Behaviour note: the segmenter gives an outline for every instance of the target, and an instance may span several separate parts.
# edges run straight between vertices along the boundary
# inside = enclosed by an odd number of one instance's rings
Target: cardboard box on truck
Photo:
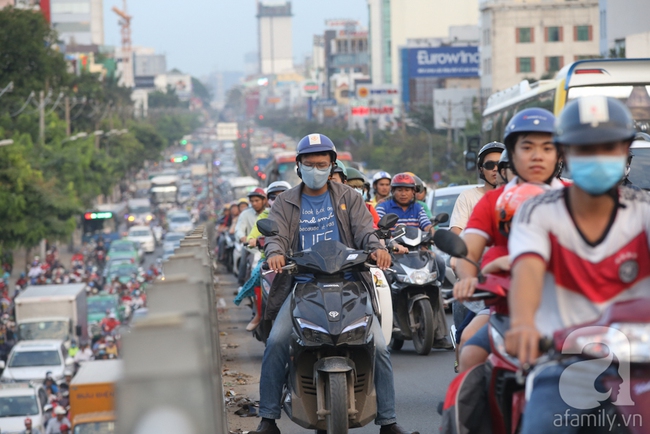
[[[83,424],[91,424],[101,423],[113,426],[114,418],[115,382],[122,377],[123,369],[123,360],[99,360],[83,363],[77,374],[73,379],[70,386],[70,419],[74,427]]]
[[[67,345],[73,339],[88,339],[87,306],[85,284],[81,283],[52,285],[30,286],[15,299],[16,319],[18,335],[19,340],[53,339],[65,341]]]

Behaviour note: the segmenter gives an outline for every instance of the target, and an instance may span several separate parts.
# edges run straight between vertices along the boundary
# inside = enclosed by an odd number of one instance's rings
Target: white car
[[[143,249],[147,253],[153,253],[155,250],[156,242],[154,234],[152,230],[149,226],[134,226],[129,229],[127,237],[128,240],[139,243]]]
[[[32,421],[32,427],[39,429],[41,433],[45,432],[43,427],[44,415],[44,406],[48,404],[48,397],[42,385],[34,383],[10,383],[5,384],[0,384],[0,429],[2,433],[23,433],[25,428],[24,420],[29,417]]]
[[[73,361],[67,356],[67,352],[62,341],[54,340],[30,340],[28,341],[19,341],[12,349],[8,357],[8,361],[5,367],[5,362],[0,361],[0,369],[4,368],[0,378],[0,382],[22,382],[37,381],[42,382],[49,371],[56,382],[64,378],[63,372],[66,368],[72,365]]]
[[[450,219],[457,199],[462,191],[479,186],[478,184],[473,184],[471,185],[461,185],[435,189],[429,189],[426,201],[431,211],[432,215],[437,215],[441,213],[447,213]],[[447,222],[437,225],[441,228],[447,229],[449,226],[449,219]]]
[[[185,212],[177,212],[170,215],[168,221],[168,231],[188,233],[194,229],[194,225],[192,221],[191,216]]]

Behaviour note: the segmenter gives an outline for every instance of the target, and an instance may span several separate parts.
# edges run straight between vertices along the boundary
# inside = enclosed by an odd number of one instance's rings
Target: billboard
[[[461,77],[479,77],[480,55],[476,46],[453,47],[435,47],[407,48],[408,78],[429,77],[438,78]]]
[[[434,127],[437,129],[460,128],[465,128],[467,121],[472,120],[474,104],[479,99],[479,93],[478,89],[463,89],[455,88],[453,89],[433,89],[433,96],[434,120]]]

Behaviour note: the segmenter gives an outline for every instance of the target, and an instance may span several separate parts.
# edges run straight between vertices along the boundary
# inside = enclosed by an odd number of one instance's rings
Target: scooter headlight
[[[437,272],[430,272],[423,270],[418,270],[411,273],[410,278],[411,282],[417,285],[423,285],[429,283],[433,281],[437,278]]]
[[[326,344],[333,344],[332,338],[324,328],[317,325],[311,322],[301,318],[295,318],[298,324],[305,340],[311,343]]]
[[[371,316],[366,316],[358,320],[348,326],[344,328],[338,340],[339,343],[347,343],[359,341],[364,339],[367,333],[368,327],[371,320]]]

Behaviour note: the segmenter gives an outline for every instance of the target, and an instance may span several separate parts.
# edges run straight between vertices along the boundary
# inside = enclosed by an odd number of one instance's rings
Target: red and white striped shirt
[[[536,316],[536,324],[542,335],[551,335],[553,331],[596,320],[608,306],[617,301],[638,298],[650,298],[650,194],[644,191],[636,191],[626,187],[619,187],[619,203],[602,238],[595,243],[589,243],[578,230],[567,207],[567,188],[551,191],[527,201],[516,213],[510,233],[508,246],[512,263],[526,254],[539,255],[547,264],[541,304]]]

